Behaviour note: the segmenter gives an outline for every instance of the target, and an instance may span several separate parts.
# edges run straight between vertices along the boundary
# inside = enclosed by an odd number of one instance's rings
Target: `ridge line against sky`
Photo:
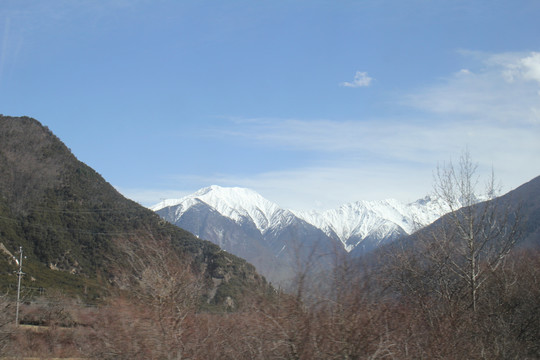
[[[300,210],[335,208],[346,202],[392,198],[411,203],[431,192],[432,174],[438,163],[458,159],[464,148],[468,148],[482,175],[490,172],[492,167],[506,192],[540,175],[540,26],[540,1],[394,1],[331,1],[248,2],[114,0],[107,2],[53,0],[49,2],[8,0],[0,3],[0,114],[33,116],[51,129],[83,161],[95,169],[125,195],[149,207],[166,198],[178,198],[210,185],[249,187],[284,208]]]

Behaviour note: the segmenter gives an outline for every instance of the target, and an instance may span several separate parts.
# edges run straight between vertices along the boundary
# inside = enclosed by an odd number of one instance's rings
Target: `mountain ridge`
[[[376,236],[383,239],[395,232],[400,233],[410,234],[417,229],[434,221],[441,215],[442,209],[439,203],[427,196],[414,202],[406,204],[394,199],[368,201],[362,200],[344,204],[336,209],[330,209],[322,212],[318,211],[303,212],[299,211],[292,211],[298,216],[324,231],[329,235],[334,234],[340,239],[349,253],[362,242],[350,243],[353,237],[365,239],[371,236]]]
[[[266,277],[275,283],[282,283],[288,281],[296,271],[296,264],[301,263],[314,262],[316,267],[323,268],[328,266],[331,260],[328,255],[337,252],[341,254],[342,250],[337,240],[329,237],[321,230],[294,215],[291,211],[283,209],[252,190],[243,188],[226,188],[214,185],[177,200],[166,200],[152,207],[162,218],[203,238],[211,241],[228,251],[249,261]]]
[[[410,204],[403,204],[396,200],[368,201],[361,201],[344,205],[338,209],[321,212],[299,212],[281,208],[276,204],[266,199],[253,190],[239,187],[224,187],[213,185],[181,198],[165,200],[151,207],[162,218],[203,238],[212,241],[228,251],[247,260],[271,281],[281,283],[298,271],[298,264],[312,263],[314,268],[325,269],[335,260],[335,256],[343,256],[348,253],[355,257],[371,251],[381,244],[389,242],[406,235],[418,227],[424,226],[438,217],[435,210],[439,205],[427,197]]]
[[[151,207],[152,210],[158,212],[165,208],[175,208],[175,219],[169,215],[166,219],[173,222],[178,220],[184,212],[199,201],[207,204],[222,215],[239,223],[246,219],[251,219],[255,225],[263,234],[271,229],[291,221],[292,217],[296,217],[321,230],[330,237],[340,241],[347,252],[351,252],[361,241],[354,244],[347,243],[350,238],[355,237],[362,239],[377,235],[382,239],[393,233],[399,233],[410,234],[415,230],[436,220],[443,212],[441,205],[427,196],[414,202],[406,204],[394,199],[389,199],[374,201],[360,201],[344,204],[338,208],[321,211],[312,210],[308,211],[299,211],[281,208],[276,204],[266,199],[253,190],[239,187],[224,187],[213,185],[179,199],[167,199]]]
[[[158,211],[165,207],[176,206],[182,205],[178,210],[187,209],[201,201],[211,206],[223,215],[235,221],[240,222],[245,218],[251,219],[259,230],[264,233],[276,225],[276,223],[289,215],[288,210],[281,209],[278,205],[266,199],[251,189],[236,187],[229,188],[214,185],[201,189],[181,199],[173,200],[167,200],[150,208],[152,211]]]

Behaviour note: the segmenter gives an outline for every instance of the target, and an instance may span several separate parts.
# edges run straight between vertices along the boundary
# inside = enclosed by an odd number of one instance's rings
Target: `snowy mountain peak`
[[[419,228],[429,224],[434,221],[444,213],[438,201],[434,200],[428,196],[424,198],[408,204],[392,199],[373,201],[359,201],[342,205],[338,208],[324,211],[297,211],[281,209],[278,205],[266,199],[251,189],[235,187],[222,187],[213,184],[181,199],[173,200],[166,200],[154,206],[152,210],[157,211],[166,208],[174,208],[175,218],[168,220],[174,222],[193,206],[204,203],[222,215],[240,224],[252,222],[262,234],[273,229],[283,228],[297,219],[312,225],[321,230],[329,237],[341,241],[346,251],[351,251],[365,239],[379,243],[403,234],[410,234]]]
[[[442,215],[439,206],[428,197],[412,203],[406,204],[394,199],[390,199],[374,201],[359,201],[342,205],[338,208],[320,212],[314,211],[305,212],[295,211],[295,215],[309,223],[321,229],[329,235],[335,234],[343,243],[348,252],[358,244],[349,244],[347,240],[353,237],[365,238],[374,236],[379,237],[401,231],[410,234],[420,227],[430,224]]]
[[[202,202],[213,208],[221,214],[239,223],[244,221],[249,218],[262,233],[283,221],[291,214],[274,203],[266,199],[256,192],[250,189],[235,187],[221,187],[213,184],[212,186],[201,189],[194,193],[183,198],[175,200],[166,200],[158,204],[151,208],[154,212],[167,207],[178,207],[177,214],[179,216],[193,205]]]

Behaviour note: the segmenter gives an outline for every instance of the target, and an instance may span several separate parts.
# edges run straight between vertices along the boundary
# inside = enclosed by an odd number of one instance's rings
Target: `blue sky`
[[[327,1],[261,0],[257,1],[63,0],[38,1],[2,0],[0,4],[0,114],[32,116],[47,126],[82,160],[100,173],[122,193],[144,205],[152,205],[164,198],[177,198],[209,185],[249,187],[282,206],[295,209],[332,208],[346,202],[390,198],[413,202],[431,191],[436,164],[457,159],[467,147],[482,174],[493,169],[505,192],[540,174],[540,1],[389,0]]]

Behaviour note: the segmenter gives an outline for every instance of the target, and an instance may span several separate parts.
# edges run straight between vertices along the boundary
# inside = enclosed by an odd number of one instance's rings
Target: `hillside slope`
[[[110,265],[121,266],[126,258],[119,249],[120,244],[141,241],[147,238],[169,243],[184,258],[188,259],[193,272],[203,277],[208,285],[209,302],[215,302],[229,295],[238,297],[247,290],[260,290],[265,288],[265,280],[255,272],[254,267],[243,260],[225,252],[210,242],[200,240],[188,232],[164,222],[156,214],[134,202],[125,198],[92,169],[76,159],[70,151],[50,130],[32,118],[0,116],[0,241],[4,246],[3,254],[0,258],[0,284],[3,288],[15,283],[14,276],[15,264],[11,257],[22,246],[26,255],[24,283],[30,287],[59,288],[79,296],[98,298],[106,294],[114,277]]]

